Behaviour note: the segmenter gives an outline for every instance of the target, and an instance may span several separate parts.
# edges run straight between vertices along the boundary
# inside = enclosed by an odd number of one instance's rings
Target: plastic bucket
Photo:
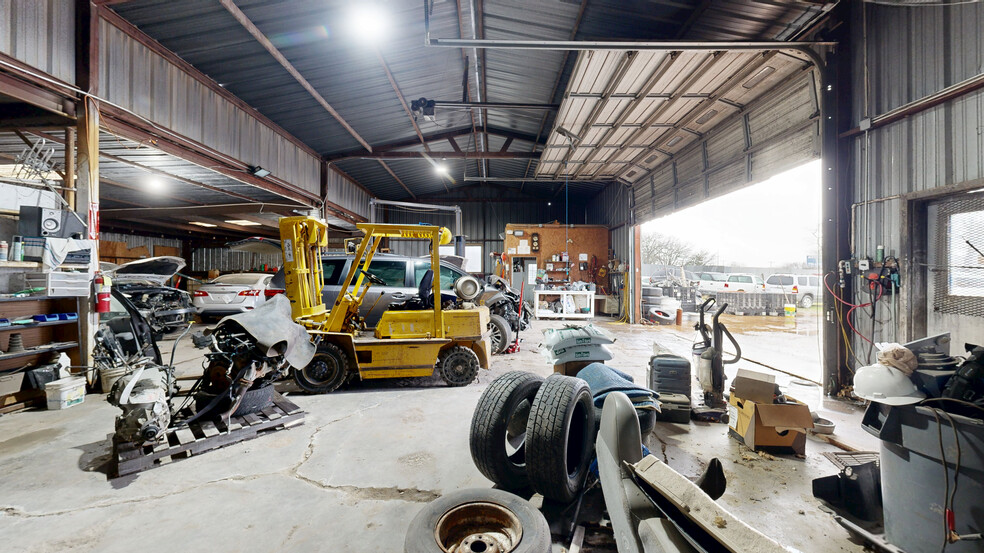
[[[959,486],[954,498],[956,533],[961,534],[978,533],[984,526],[984,512],[979,501],[984,494],[984,421],[951,413],[953,424],[941,414],[939,427],[931,410],[923,406],[890,406],[873,402],[865,413],[862,425],[865,430],[881,440],[880,457],[884,515],[885,537],[888,542],[909,553],[938,553],[943,540],[944,469],[939,440],[943,440],[950,490],[954,489],[957,457],[954,425],[960,444],[960,459]],[[969,553],[981,551],[981,541],[959,541],[946,547],[947,553]]]
[[[784,313],[786,317],[791,317],[795,316],[796,312],[796,304],[784,304]]]
[[[127,370],[124,366],[120,368],[100,368],[100,374],[101,388],[103,393],[109,393],[117,380],[121,377],[126,374]]]
[[[81,377],[67,377],[45,384],[45,391],[47,402],[47,408],[50,410],[67,408],[84,402],[86,380]]]

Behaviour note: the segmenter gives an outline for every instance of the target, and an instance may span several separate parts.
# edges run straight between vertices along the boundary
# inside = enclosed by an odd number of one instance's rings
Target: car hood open
[[[106,272],[118,282],[150,282],[157,285],[162,285],[187,265],[185,260],[179,257],[169,256],[156,257],[138,260],[122,264]]]

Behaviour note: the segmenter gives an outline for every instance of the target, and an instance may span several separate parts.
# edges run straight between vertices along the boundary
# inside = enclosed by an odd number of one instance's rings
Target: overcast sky
[[[690,243],[697,249],[706,249],[717,256],[716,264],[765,267],[804,263],[808,255],[818,255],[821,181],[820,164],[818,160],[779,175],[767,181],[644,224],[641,232],[672,235]]]

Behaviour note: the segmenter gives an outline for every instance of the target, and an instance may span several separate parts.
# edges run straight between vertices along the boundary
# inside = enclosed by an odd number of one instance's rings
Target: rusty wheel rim
[[[486,502],[471,502],[457,506],[444,514],[438,522],[435,529],[435,538],[441,550],[447,553],[509,553],[519,544],[522,537],[522,526],[516,515],[506,508],[498,504]]]

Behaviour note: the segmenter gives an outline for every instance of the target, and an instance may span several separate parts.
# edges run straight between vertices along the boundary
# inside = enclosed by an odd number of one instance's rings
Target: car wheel
[[[496,379],[483,393],[475,409],[471,425],[469,442],[472,458],[479,471],[496,484],[507,490],[517,490],[530,486],[526,471],[525,439],[532,403],[543,381],[543,377],[523,371],[510,371]]]
[[[516,553],[548,553],[551,549],[551,538],[549,526],[543,515],[526,500],[503,490],[491,489],[465,489],[446,494],[425,506],[411,521],[405,540],[404,549],[405,553],[435,553],[469,551],[492,551]]]
[[[338,389],[345,380],[348,372],[348,360],[341,348],[334,344],[329,343],[320,345],[317,352],[311,362],[301,369],[293,369],[293,375],[296,383],[304,390],[310,393],[321,394],[328,393]]]
[[[477,376],[480,364],[476,353],[466,346],[455,346],[442,351],[438,358],[437,367],[441,377],[449,386],[456,387],[465,386],[474,381]]]
[[[586,382],[577,378],[554,374],[545,380],[535,398],[532,407],[527,429],[526,444],[527,471],[533,489],[545,497],[568,503],[576,497],[582,486],[593,451],[594,423],[594,412],[590,391]]]
[[[803,297],[800,301],[800,306],[805,309],[812,307],[814,300],[813,296],[808,294]]]
[[[489,324],[491,347],[492,354],[497,354],[501,353],[507,348],[509,344],[513,342],[512,331],[508,322],[505,318],[499,315],[491,315]]]

